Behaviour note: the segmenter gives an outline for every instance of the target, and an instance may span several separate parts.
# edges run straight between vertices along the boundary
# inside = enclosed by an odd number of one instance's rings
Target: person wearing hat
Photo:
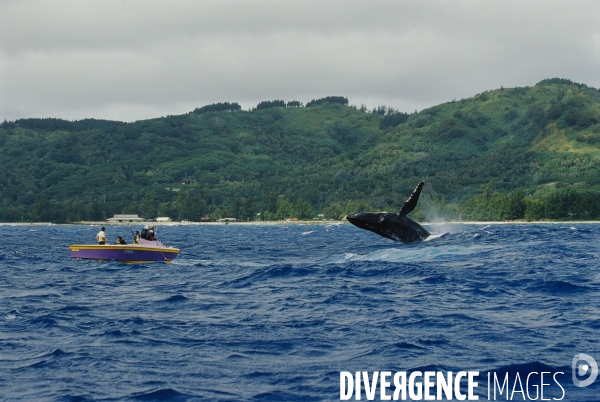
[[[151,225],[148,232],[148,236],[147,239],[152,241],[156,240],[155,237],[154,227],[152,226]]]
[[[107,237],[106,239],[105,229],[103,226],[96,236],[96,238],[98,242],[99,245],[103,245],[106,243]]]

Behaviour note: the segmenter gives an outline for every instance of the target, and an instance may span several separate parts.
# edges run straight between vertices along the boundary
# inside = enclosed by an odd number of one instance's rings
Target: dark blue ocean
[[[572,359],[576,353],[587,353],[600,363],[600,224],[487,224],[426,226],[438,235],[426,242],[403,245],[348,225],[233,225],[159,226],[158,239],[183,251],[170,265],[159,263],[138,265],[70,259],[68,244],[92,243],[99,226],[0,226],[0,399],[4,401],[172,400],[257,401],[340,400],[340,371],[392,372],[439,371],[479,371],[477,394],[486,401],[488,372],[507,379],[511,393],[518,375],[524,387],[528,374],[545,372],[544,399],[571,401],[600,401],[600,377],[589,387],[577,388],[572,381]],[[532,374],[527,391],[512,393],[512,400],[522,400],[528,390],[533,400],[541,375]],[[128,227],[107,226],[107,235],[112,241],[118,235],[131,239]]]

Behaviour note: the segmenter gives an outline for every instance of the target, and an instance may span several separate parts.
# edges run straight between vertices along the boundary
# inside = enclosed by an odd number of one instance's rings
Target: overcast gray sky
[[[409,112],[496,88],[533,85],[543,78],[560,77],[600,88],[600,0],[559,1],[501,0],[480,1],[328,0],[212,0],[0,0],[0,120],[30,117],[56,117],[68,119],[99,118],[129,121],[184,113],[206,104],[227,101],[240,103],[245,110],[261,101],[277,99],[307,101],[329,95],[347,96],[354,105],[366,104],[370,109],[381,104]]]

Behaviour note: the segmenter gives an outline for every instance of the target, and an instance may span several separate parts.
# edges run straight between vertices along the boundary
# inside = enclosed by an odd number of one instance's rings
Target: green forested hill
[[[38,220],[65,221],[106,218],[116,213],[137,213],[149,219],[163,214],[176,219],[199,220],[203,215],[254,218],[259,211],[265,219],[279,219],[288,217],[311,218],[318,212],[334,218],[351,211],[363,209],[392,210],[399,207],[420,179],[427,182],[421,208],[416,214],[425,219],[441,213],[464,219],[565,218],[600,219],[600,91],[563,79],[549,79],[530,87],[492,90],[467,99],[453,101],[409,115],[382,106],[372,111],[347,105],[345,98],[335,97],[309,102],[305,108],[298,102],[268,101],[253,111],[241,111],[236,103],[209,105],[184,115],[127,123],[88,119],[74,122],[57,119],[24,119],[0,124],[0,221]],[[551,201],[570,205],[570,209],[549,206]]]

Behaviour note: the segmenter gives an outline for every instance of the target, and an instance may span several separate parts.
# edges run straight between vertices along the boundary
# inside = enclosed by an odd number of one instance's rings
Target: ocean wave
[[[402,349],[414,349],[421,350],[426,349],[423,347],[412,343],[406,342],[399,342],[397,343],[393,343],[392,345],[397,348]]]
[[[593,287],[580,284],[571,283],[567,281],[555,280],[543,280],[526,287],[526,289],[530,291],[546,293],[551,294],[565,294],[586,292],[598,289]]]
[[[38,328],[42,328],[57,327],[59,326],[58,322],[55,319],[48,315],[37,317],[27,320],[28,324],[30,324]]]
[[[17,365],[14,369],[20,371],[33,368],[38,369],[56,365],[55,364],[56,359],[61,359],[73,354],[65,352],[58,348],[51,350],[53,351],[38,354],[32,357],[27,358],[23,358],[17,361]]]
[[[174,295],[167,298],[168,299],[161,300],[161,302],[174,303],[184,302],[189,300],[188,297],[178,294],[179,295]]]
[[[185,401],[194,396],[180,392],[173,388],[160,388],[162,389],[157,389],[133,393],[127,396],[127,398],[135,400],[144,401]]]

